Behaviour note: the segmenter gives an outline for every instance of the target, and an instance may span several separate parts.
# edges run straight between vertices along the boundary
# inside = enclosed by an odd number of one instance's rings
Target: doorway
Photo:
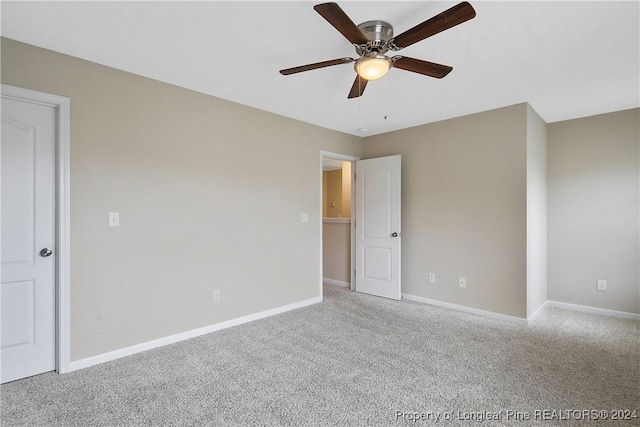
[[[353,264],[354,266],[354,233],[352,217],[355,195],[352,190],[355,171],[355,161],[360,158],[337,153],[321,152],[320,161],[320,234],[320,295],[322,295],[324,283],[345,287],[354,290],[355,286]]]
[[[347,287],[354,291],[397,300],[401,298],[401,156],[397,155],[361,160],[355,157],[321,151],[320,160],[320,275],[320,295],[323,296],[323,283],[328,282],[325,277],[324,255],[325,249],[325,224],[338,224],[347,222],[350,239],[348,253],[343,249],[339,257],[350,260],[348,267],[341,269],[348,272],[348,282],[345,275],[343,280],[337,279],[335,284]],[[349,221],[345,220],[343,205],[338,210],[337,197],[329,198],[323,190],[325,178],[324,168],[330,169],[332,164],[342,169],[343,161],[349,164],[349,172],[345,174],[350,184],[350,194]],[[331,218],[324,217],[332,209],[336,217]],[[356,183],[356,168],[358,178]],[[343,229],[342,236],[346,234]]]

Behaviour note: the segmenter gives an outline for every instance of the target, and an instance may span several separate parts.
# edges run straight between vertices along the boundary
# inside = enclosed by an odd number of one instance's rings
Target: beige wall
[[[418,296],[519,317],[526,317],[526,256],[527,104],[514,106],[366,138],[363,148],[364,158],[401,154],[403,159],[402,170],[402,292]],[[459,288],[457,281],[459,275],[467,278],[467,289]],[[428,284],[428,272],[436,273],[437,284]]]
[[[547,125],[533,109],[529,104],[527,110],[527,317],[532,315],[547,301],[547,169],[546,165],[547,155]]]
[[[543,298],[543,237],[533,247],[527,238],[545,226],[539,210],[530,208],[543,199],[543,130],[541,120],[524,104],[362,139],[292,120],[124,72],[2,38],[2,83],[71,97],[71,234],[72,361],[188,330],[318,296],[319,222],[318,154],[323,150],[367,158],[403,154],[403,293],[520,317],[530,314]],[[548,299],[639,313],[639,135],[638,109],[548,125]],[[286,168],[274,168],[263,159],[284,157],[297,159]],[[108,211],[121,212],[121,228],[106,227]],[[608,279],[609,291],[595,292],[595,279]],[[222,301],[213,305],[210,292],[221,289]],[[457,276],[467,277],[467,289],[458,288]],[[300,224],[300,212],[309,212],[309,224]],[[426,283],[429,271],[437,274],[437,284]]]
[[[323,171],[322,176],[322,215],[323,217],[327,217],[328,212],[327,185],[328,187],[327,176],[327,171]]]
[[[323,171],[323,217],[338,218],[350,218],[351,214],[351,162],[343,161],[341,170]],[[335,206],[329,206],[332,201]]]
[[[319,204],[318,157],[321,150],[360,156],[360,139],[60,54],[2,38],[2,83],[71,97],[71,360],[76,360],[237,317],[319,296]],[[120,228],[107,228],[107,212],[120,211]],[[267,158],[296,158],[284,168],[274,168]],[[222,301],[212,304],[212,290],[221,290]],[[300,222],[300,213],[308,212],[311,220],[306,225]]]
[[[345,283],[351,283],[350,267],[351,263],[351,224],[347,222],[336,223],[324,220],[323,229],[323,278],[334,280]]]
[[[342,196],[342,218],[351,218],[351,185],[352,171],[351,162],[343,161],[342,164],[342,178],[341,176],[342,184],[341,194]]]
[[[635,109],[552,124],[548,125],[548,206],[549,256],[548,295],[551,300],[635,313],[640,313],[639,241],[640,202],[639,197],[640,109]],[[597,279],[607,279],[607,292],[596,291]]]
[[[326,193],[327,197],[326,202],[326,210],[327,212],[326,217],[335,217],[333,218],[341,217],[342,213],[342,170],[333,170],[331,171],[324,171],[323,174],[326,178]],[[330,206],[332,202],[335,206]]]

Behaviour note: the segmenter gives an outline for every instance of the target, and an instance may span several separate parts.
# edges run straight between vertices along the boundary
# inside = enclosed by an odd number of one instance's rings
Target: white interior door
[[[49,106],[3,97],[1,122],[2,130],[0,147],[1,163],[1,316],[0,354],[2,383],[49,371],[55,370],[55,249],[55,166],[56,108]]]
[[[356,161],[356,222],[355,226],[356,242],[356,291],[397,300],[401,300],[401,155]]]

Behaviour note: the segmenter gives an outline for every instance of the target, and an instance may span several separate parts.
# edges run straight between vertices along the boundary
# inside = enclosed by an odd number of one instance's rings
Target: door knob
[[[397,232],[393,232],[391,235],[391,237],[398,237],[399,234]]]
[[[44,248],[40,251],[40,255],[43,257],[49,257],[54,252],[49,248]]]

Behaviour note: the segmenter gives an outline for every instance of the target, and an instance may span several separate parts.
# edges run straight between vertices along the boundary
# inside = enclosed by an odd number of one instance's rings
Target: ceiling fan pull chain
[[[359,116],[361,113],[361,101],[362,97],[360,95],[358,98],[358,110]],[[361,93],[362,93],[361,82],[362,84],[362,79],[358,78],[358,92]]]
[[[387,118],[388,108],[388,99],[387,80],[387,76],[385,76],[384,79],[384,90],[385,94],[384,111],[384,120],[388,119]]]

